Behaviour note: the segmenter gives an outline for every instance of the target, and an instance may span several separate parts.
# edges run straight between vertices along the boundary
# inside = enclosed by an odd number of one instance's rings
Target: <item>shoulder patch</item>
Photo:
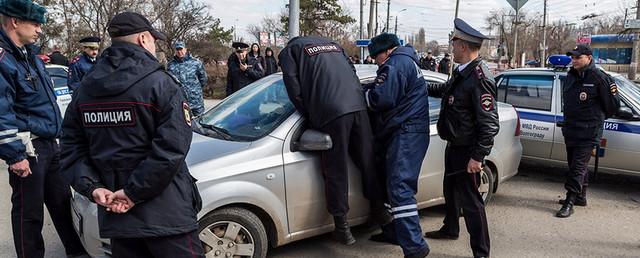
[[[481,106],[484,111],[489,111],[493,110],[494,107],[493,102],[493,96],[490,94],[485,94],[481,95],[481,101],[480,99]]]
[[[618,88],[616,84],[614,83],[613,83],[609,86],[610,90],[610,91],[613,96],[617,95],[618,91]]]
[[[314,44],[306,45],[304,48],[305,52],[310,56],[314,56],[323,53],[338,52],[342,52],[341,48],[335,44],[331,43],[327,43],[325,44]]]
[[[190,128],[192,126],[192,122],[191,113],[189,106],[185,101],[184,103],[183,101],[182,106],[185,122]]]

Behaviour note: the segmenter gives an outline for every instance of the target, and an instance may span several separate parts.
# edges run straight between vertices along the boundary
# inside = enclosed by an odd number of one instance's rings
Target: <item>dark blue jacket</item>
[[[390,136],[395,130],[402,129],[413,131],[428,132],[429,124],[428,99],[426,84],[418,64],[419,60],[415,53],[414,49],[410,47],[399,47],[392,52],[388,60],[377,70],[377,77],[373,83],[366,86],[365,95],[368,107],[375,112],[374,121],[374,132],[377,138]]]
[[[74,91],[77,90],[80,85],[80,83],[84,76],[92,69],[95,64],[95,61],[92,61],[89,57],[84,54],[82,54],[71,61],[69,68],[68,85],[70,89]]]
[[[0,29],[0,138],[0,158],[4,160],[10,165],[26,158],[25,147],[16,135],[17,132],[28,131],[37,136],[49,139],[54,139],[59,135],[62,121],[59,108],[57,104],[51,79],[46,71],[43,61],[36,56],[38,49],[32,45],[25,46],[28,55],[24,56],[22,53],[8,37],[2,29]]]

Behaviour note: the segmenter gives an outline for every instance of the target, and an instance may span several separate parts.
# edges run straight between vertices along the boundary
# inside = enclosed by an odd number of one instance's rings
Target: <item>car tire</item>
[[[242,257],[265,258],[268,250],[268,237],[264,226],[260,219],[252,212],[246,209],[234,207],[217,210],[207,215],[200,220],[199,225],[199,236],[205,252],[205,255],[210,254],[222,257]],[[229,231],[230,227],[234,229]]]
[[[481,185],[479,188],[480,193],[485,204],[486,205],[491,199],[492,198],[495,186],[494,181],[494,174],[490,166],[484,166],[480,176],[481,176]],[[483,191],[481,190],[482,186],[482,184],[489,184],[483,188],[488,191]]]

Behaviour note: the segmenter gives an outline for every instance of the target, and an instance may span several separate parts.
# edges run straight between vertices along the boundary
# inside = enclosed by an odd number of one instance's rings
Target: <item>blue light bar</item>
[[[547,63],[551,65],[552,67],[557,68],[564,68],[568,66],[571,62],[571,57],[564,55],[552,55],[548,57]]]

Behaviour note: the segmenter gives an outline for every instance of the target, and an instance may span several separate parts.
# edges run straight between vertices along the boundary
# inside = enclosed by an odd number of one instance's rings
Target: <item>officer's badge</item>
[[[454,96],[449,96],[448,100],[448,104],[451,105],[454,103]]]
[[[610,85],[610,91],[613,96],[617,95],[618,91],[617,85],[614,83]]]
[[[586,92],[582,92],[579,94],[579,98],[581,101],[585,101],[587,98],[587,94]]]
[[[485,111],[489,111],[493,110],[494,106],[493,105],[493,96],[490,94],[484,94],[482,95],[481,96],[481,105],[483,110]]]
[[[189,105],[185,102],[184,101],[182,105],[183,107],[183,111],[186,124],[191,127],[192,123],[191,113],[190,110]]]

